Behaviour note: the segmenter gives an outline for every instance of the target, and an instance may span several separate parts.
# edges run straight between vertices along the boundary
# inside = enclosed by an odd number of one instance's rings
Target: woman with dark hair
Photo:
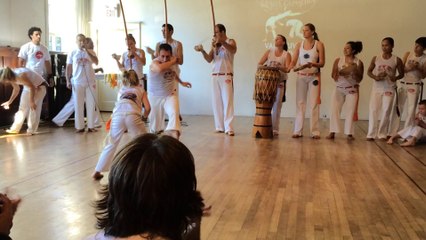
[[[396,81],[404,77],[404,67],[401,59],[393,54],[392,53],[394,46],[394,40],[390,37],[386,37],[381,41],[382,54],[373,57],[367,72],[369,77],[370,77],[374,80],[370,99],[369,110],[369,126],[366,141],[373,141],[377,137],[382,140],[387,140],[387,136],[391,111],[393,104],[396,88]]]
[[[10,106],[18,95],[19,95],[20,89],[19,85],[24,85],[20,99],[19,108],[15,115],[13,125],[5,131],[10,134],[17,134],[19,133],[26,118],[28,117],[27,126],[28,124],[27,134],[31,135],[36,133],[39,125],[43,99],[46,94],[47,83],[43,78],[43,77],[34,71],[27,68],[18,68],[13,70],[8,67],[0,70],[0,82],[9,83],[13,86],[13,90],[9,100],[1,104],[5,109],[9,109],[9,104]]]
[[[426,37],[420,37],[415,42],[413,52],[407,52],[403,58],[404,72],[405,73],[404,78],[400,82],[400,87],[398,90],[398,107],[401,115],[405,107],[407,113],[404,125],[404,129],[413,125],[415,120],[416,108],[422,89],[422,79],[426,77],[426,55],[424,52],[426,49]],[[401,118],[396,113],[395,108],[392,108],[391,119],[388,136],[392,136],[396,134],[399,128]]]
[[[108,185],[104,186],[100,193],[101,197],[96,203],[97,228],[103,230],[88,238],[89,240],[114,239],[132,239],[136,240],[149,239],[170,239],[174,240],[189,239],[199,239],[199,228],[204,205],[201,195],[197,188],[197,183],[193,156],[186,146],[172,137],[164,135],[160,136],[153,134],[144,134],[134,139],[120,150],[115,157],[113,165],[110,172]]]
[[[295,138],[303,137],[303,130],[306,106],[307,101],[309,101],[310,109],[310,134],[313,139],[320,139],[319,122],[320,86],[320,69],[325,65],[325,51],[324,44],[319,39],[314,25],[310,23],[304,25],[303,32],[304,40],[296,44],[293,55],[291,67],[297,73],[296,94],[296,108],[297,106],[294,130],[292,137]]]
[[[357,54],[361,52],[363,47],[362,42],[358,41],[350,41],[345,44],[343,51],[344,56],[336,59],[334,62],[332,73],[332,77],[336,83],[336,87],[332,95],[330,121],[330,132],[326,139],[334,139],[336,133],[340,133],[340,116],[343,105],[345,102],[346,110],[346,117],[344,129],[344,132],[347,136],[348,140],[353,140],[354,128],[353,124],[357,106],[357,102],[359,97],[359,84],[363,78],[364,67],[363,62],[356,57]]]
[[[142,104],[145,108],[144,115],[145,120],[148,116],[151,109],[146,92],[140,84],[137,73],[134,70],[124,71],[123,75],[122,86],[118,92],[117,101],[111,117],[111,125],[106,144],[100,156],[94,172],[92,176],[95,180],[100,180],[103,176],[100,172],[108,170],[114,155],[122,137],[126,130],[133,137],[147,132],[141,116],[142,110]]]
[[[280,71],[281,75],[280,81],[278,82],[277,91],[272,109],[272,121],[273,135],[279,135],[279,127],[282,103],[285,98],[286,82],[289,69],[291,61],[291,55],[287,52],[288,48],[286,38],[282,35],[278,34],[275,38],[275,47],[272,48],[266,51],[260,60],[258,64],[261,66],[266,65],[264,66],[276,68]]]

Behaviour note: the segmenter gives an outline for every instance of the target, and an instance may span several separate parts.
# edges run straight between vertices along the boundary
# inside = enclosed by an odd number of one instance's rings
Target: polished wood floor
[[[202,240],[300,239],[426,239],[426,144],[410,148],[403,148],[395,144],[391,146],[381,141],[369,142],[365,140],[367,121],[357,122],[355,140],[350,142],[342,135],[337,135],[335,140],[325,140],[329,121],[321,121],[323,138],[317,141],[309,138],[294,139],[290,137],[293,119],[282,119],[280,135],[274,139],[256,139],[251,136],[253,117],[236,117],[236,137],[213,133],[213,119],[209,116],[183,116],[188,126],[183,127],[182,140],[194,154],[199,187],[207,203],[213,206],[211,216],[202,219]],[[15,218],[12,236],[15,240],[38,239],[80,239],[96,231],[92,205],[100,185],[106,183],[105,177],[100,183],[92,181],[90,177],[102,148],[105,132],[75,134],[71,122],[66,127],[56,128],[45,124],[40,128],[41,133],[34,136],[9,136],[0,131],[0,189],[11,188],[11,194],[18,194],[24,199]]]

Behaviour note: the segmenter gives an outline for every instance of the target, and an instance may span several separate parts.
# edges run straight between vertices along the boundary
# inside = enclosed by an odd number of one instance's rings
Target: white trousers
[[[177,94],[172,94],[166,97],[150,96],[152,95],[148,94],[148,98],[151,105],[151,111],[149,115],[149,131],[152,133],[157,133],[164,130],[175,130],[181,133],[181,127],[179,119],[179,102]],[[164,129],[165,121],[165,114],[169,116],[168,123],[166,129]]]
[[[401,83],[401,87],[398,90],[398,105],[401,116],[403,111],[406,110],[406,117],[404,127],[405,128],[412,126],[414,123],[415,116],[419,99],[421,89],[420,85],[410,85]],[[388,135],[392,136],[396,134],[400,126],[401,117],[398,117],[396,113],[396,108],[392,107],[391,115],[390,124]]]
[[[234,97],[233,76],[220,75],[218,76],[212,76],[212,104],[214,117],[215,127],[216,131],[226,131],[224,132],[234,131],[233,127],[234,113]]]
[[[90,86],[86,86],[78,84],[74,84],[73,87],[73,92],[72,92],[74,100],[75,122],[75,128],[79,130],[85,128],[84,115],[84,105],[86,105],[87,127],[90,128],[95,128],[94,122],[95,110],[95,88]]]
[[[339,133],[341,128],[340,121],[341,111],[344,103],[346,103],[345,115],[344,134],[349,135],[354,135],[354,124],[353,117],[356,110],[356,104],[358,97],[358,91],[355,87],[351,87],[345,88],[336,87],[333,92],[332,95],[330,119],[330,132]]]
[[[279,131],[280,119],[282,104],[282,99],[284,95],[286,84],[285,82],[280,82],[277,87],[277,91],[272,109],[272,123],[273,131],[278,133]]]
[[[111,126],[107,142],[100,156],[97,164],[95,170],[96,172],[108,171],[111,165],[114,155],[122,137],[126,129],[132,138],[133,138],[141,134],[146,133],[145,125],[142,120],[141,115],[134,113],[114,113],[111,118]]]
[[[36,106],[37,106],[35,110],[31,109],[30,102],[30,93],[29,89],[24,88],[21,94],[18,113],[16,112],[14,117],[14,121],[9,130],[18,132],[20,131],[25,120],[28,116],[27,124],[28,126],[27,133],[33,133],[37,132],[39,126],[40,118],[42,107],[43,100],[46,94],[46,86],[43,85],[35,88],[35,92],[34,99]]]
[[[74,103],[74,95],[71,95],[71,97],[69,101],[64,106],[61,110],[52,120],[55,124],[59,126],[63,126],[64,124],[74,112],[75,108]],[[101,117],[100,112],[98,107],[96,107],[95,110],[95,117],[94,122],[95,126],[100,126],[101,124]]]
[[[317,101],[319,95],[318,76],[306,76],[298,75],[296,86],[296,113],[294,130],[294,134],[301,135],[303,134],[303,129],[305,117],[306,105],[307,101],[309,101],[311,118],[310,119],[310,132],[312,136],[320,136],[319,125],[319,105]]]
[[[370,99],[369,110],[369,126],[368,131],[367,138],[375,138],[377,137],[382,138],[386,138],[387,136],[389,124],[389,120],[392,106],[393,106],[393,101],[395,94],[394,90],[388,90],[386,91],[373,89],[371,93]],[[380,121],[378,125],[379,119]]]
[[[398,134],[402,137],[400,138],[406,139],[410,137],[414,137],[418,140],[419,140],[424,137],[426,137],[426,129],[416,125],[412,125],[412,126],[407,127],[398,132]]]

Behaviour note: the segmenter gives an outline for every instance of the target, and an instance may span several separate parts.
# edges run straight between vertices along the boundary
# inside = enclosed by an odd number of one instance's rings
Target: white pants
[[[142,120],[141,115],[134,113],[113,113],[111,120],[111,126],[107,142],[99,158],[98,162],[96,166],[95,171],[100,172],[109,170],[111,164],[115,153],[117,148],[124,133],[127,130],[130,135],[133,138],[141,134],[146,133],[145,125]]]
[[[349,135],[354,135],[354,124],[353,117],[356,110],[356,104],[358,97],[358,90],[354,87],[350,87],[346,88],[336,87],[332,94],[331,108],[330,119],[330,132],[339,133],[341,128],[340,125],[340,117],[342,108],[344,103],[346,103],[346,107],[345,111],[346,115],[345,117],[344,134]]]
[[[286,84],[285,82],[280,82],[277,87],[277,91],[272,109],[272,123],[273,131],[277,133],[279,132],[280,117],[281,113],[282,103],[282,99],[284,95]]]
[[[84,117],[84,104],[86,104],[87,128],[95,128],[94,122],[95,102],[94,96],[95,98],[95,88],[78,84],[74,84],[73,87],[73,92],[72,92],[74,100],[75,122],[75,128],[79,130],[85,128]]]
[[[220,75],[218,76],[212,76],[212,84],[213,82],[212,91],[212,104],[214,116],[215,126],[216,131],[224,131],[226,132],[233,131],[234,107],[234,97],[233,76]]]
[[[67,103],[61,110],[52,120],[55,124],[59,126],[63,126],[64,124],[74,112],[75,108],[74,103],[74,95],[71,95],[71,97],[69,101]],[[95,126],[100,126],[101,124],[101,117],[100,112],[98,107],[96,107],[95,110],[95,117],[94,122]]]
[[[401,116],[405,108],[406,112],[406,117],[404,127],[405,128],[412,126],[414,123],[415,116],[419,98],[421,88],[420,85],[410,85],[401,83],[401,86],[398,90],[398,106]],[[397,116],[395,107],[393,107],[391,113],[390,125],[388,135],[392,136],[396,134],[398,130],[400,125],[401,117]]]
[[[400,138],[406,139],[410,137],[414,137],[418,140],[426,136],[426,129],[416,125],[412,125],[412,126],[407,127],[398,132],[398,134],[402,137]]]
[[[297,108],[296,113],[294,130],[294,134],[301,135],[303,134],[303,128],[305,116],[307,97],[309,102],[310,108],[310,116],[311,114],[310,123],[310,132],[312,136],[320,136],[319,125],[319,105],[317,101],[319,95],[318,76],[306,76],[298,75],[296,86],[296,100]]]
[[[148,98],[151,105],[151,111],[149,115],[149,131],[152,133],[157,133],[164,130],[165,114],[169,117],[167,126],[165,130],[174,130],[180,132],[181,128],[179,118],[179,103],[177,94],[172,94],[166,97],[162,97],[154,96],[148,94]]]
[[[21,94],[18,113],[16,112],[14,117],[14,121],[10,129],[11,131],[18,132],[20,131],[25,120],[28,116],[27,124],[28,126],[27,133],[33,133],[37,132],[39,124],[43,100],[46,94],[46,86],[42,85],[43,86],[36,87],[35,90],[34,100],[36,105],[37,106],[35,110],[31,109],[30,102],[30,90],[25,88],[23,90]]]
[[[393,101],[395,94],[395,90],[388,90],[386,91],[373,89],[371,93],[370,99],[369,110],[369,126],[368,131],[367,138],[375,138],[377,137],[386,139],[389,125],[389,121],[392,105],[393,107]],[[377,124],[380,119],[379,125]]]

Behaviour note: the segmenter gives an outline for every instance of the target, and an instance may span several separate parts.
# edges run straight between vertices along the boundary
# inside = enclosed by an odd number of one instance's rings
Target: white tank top
[[[267,63],[266,61],[267,66],[285,66],[286,61],[288,54],[288,52],[284,50],[281,56],[276,57],[275,52],[276,48],[274,47],[269,50],[269,53],[267,61]],[[281,81],[287,80],[287,73],[286,73],[280,70],[281,76],[280,82]]]
[[[117,100],[118,100],[115,105],[113,112],[123,112],[141,114],[142,110],[142,99],[145,91],[142,86],[124,86],[122,87],[121,87],[118,93]]]
[[[304,41],[306,40],[303,40],[300,47],[299,51],[298,62],[298,66],[300,66],[308,63],[309,62],[317,63],[319,60],[319,55],[317,49],[317,40],[315,40],[314,45],[311,49],[307,50],[304,49]],[[312,67],[310,68],[306,68],[299,71],[302,73],[316,73],[318,72],[318,68]]]
[[[354,86],[358,84],[356,80],[353,77],[353,75],[348,76],[347,78],[339,75],[338,80],[336,83],[336,86],[339,87],[344,87],[342,88]],[[343,57],[340,57],[338,64],[338,71],[342,70],[346,64],[344,55]],[[358,66],[359,64],[359,59],[355,57],[353,62]]]
[[[123,53],[123,64],[125,69],[128,70],[133,69],[137,74],[139,79],[141,79],[143,76],[143,67],[142,63],[138,62],[135,58],[132,59],[128,57],[128,55],[129,51],[127,51]],[[141,54],[141,50],[137,48],[136,53],[140,56]],[[132,68],[130,68],[130,60],[132,64]]]
[[[213,62],[212,73],[233,73],[233,66],[234,54],[230,53],[224,46],[221,46],[218,51],[219,52],[214,51],[213,54],[213,58],[214,56]],[[231,39],[226,39],[226,43],[230,44]]]
[[[397,60],[397,56],[393,55],[388,59],[384,59],[381,54],[380,54],[376,56],[375,65],[373,72],[374,75],[378,75],[380,73],[385,72],[389,75],[382,81],[374,81],[373,86],[374,89],[380,90],[384,90],[389,91],[393,90],[396,85],[396,83],[391,81],[389,77],[388,76],[395,76],[396,72]]]
[[[47,83],[41,75],[34,71],[27,68],[17,68],[12,71],[17,75],[21,75],[19,74],[25,73],[29,79],[29,81],[35,86],[33,87],[37,87],[45,83],[47,84]],[[22,82],[16,82],[20,85],[22,85],[24,86],[24,90],[29,90],[29,88],[21,83]]]
[[[405,73],[404,78],[404,82],[408,82],[413,83],[421,82],[422,74],[417,68],[416,70],[412,70]],[[419,66],[423,66],[426,61],[426,54],[422,54],[421,56],[417,57],[412,53],[410,53],[407,59],[405,66],[408,66],[408,63],[411,62],[418,62]]]
[[[155,96],[165,97],[171,95],[176,89],[175,79],[176,75],[175,70],[174,72],[171,68],[166,70],[158,73],[150,70],[149,73],[148,82],[147,86],[148,94]]]

